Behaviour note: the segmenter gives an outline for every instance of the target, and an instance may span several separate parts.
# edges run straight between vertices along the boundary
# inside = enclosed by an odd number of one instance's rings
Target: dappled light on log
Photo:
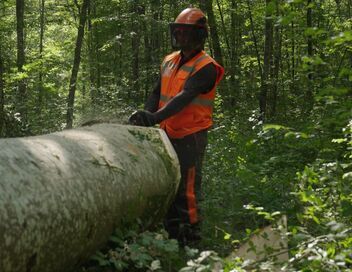
[[[163,217],[177,190],[179,178],[179,167],[177,157],[164,132],[158,129],[108,124],[101,124],[35,137],[7,139],[0,140],[0,272],[33,271],[71,271],[105,243],[114,229],[126,223],[133,223],[138,217],[146,226],[159,222]]]

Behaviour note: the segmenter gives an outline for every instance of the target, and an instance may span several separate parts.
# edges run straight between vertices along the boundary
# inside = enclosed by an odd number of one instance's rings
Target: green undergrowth
[[[245,134],[234,133],[236,124],[230,121],[226,125],[211,132],[208,152],[204,167],[202,213],[204,218],[202,228],[202,241],[193,248],[179,246],[175,240],[169,240],[165,231],[160,228],[156,232],[144,231],[139,227],[119,230],[111,237],[108,248],[97,253],[92,257],[93,266],[86,267],[84,271],[244,271],[249,268],[253,271],[271,271],[279,266],[284,271],[351,271],[352,261],[352,229],[351,144],[352,123],[348,122],[339,133],[332,135],[315,135],[310,131],[300,131],[281,125],[255,125]],[[227,258],[231,253],[262,227],[276,222],[282,215],[286,215],[288,219],[287,233],[289,258],[285,263],[278,263],[275,258],[277,253],[268,247],[268,258],[254,263],[240,258]]]
[[[333,98],[317,100],[315,110],[302,121],[271,120],[264,124],[257,118],[255,113],[249,116],[233,117],[229,114],[220,114],[216,116],[216,127],[209,132],[209,143],[203,167],[202,200],[200,207],[203,219],[202,228],[202,241],[191,248],[182,248],[173,240],[168,240],[166,233],[162,229],[155,232],[135,230],[118,231],[110,242],[111,247],[94,255],[95,266],[85,271],[243,271],[249,267],[254,271],[272,271],[276,266],[286,271],[351,271],[352,263],[352,185],[352,139],[351,102],[343,96]],[[280,264],[276,262],[274,253],[268,248],[268,258],[252,263],[246,260],[227,257],[262,227],[276,222],[282,215],[287,215],[287,230],[285,234],[288,241],[289,260]]]
[[[211,131],[209,148],[204,169],[205,174],[203,183],[204,199],[202,207],[204,212],[203,234],[206,246],[214,248],[221,256],[225,256],[235,249],[241,241],[245,240],[257,229],[269,224],[274,215],[285,214],[288,219],[289,261],[282,265],[285,271],[350,271],[351,262],[352,224],[351,218],[352,204],[352,162],[352,142],[351,138],[352,128],[350,107],[351,102],[340,102],[338,97],[334,103],[327,103],[305,120],[304,124],[298,122],[289,124],[282,122],[264,125],[254,117],[250,115],[246,126],[230,118],[220,120],[220,125]],[[267,270],[262,265],[268,263],[260,262],[256,264],[257,271]]]
[[[110,238],[106,246],[102,249],[96,252],[91,258],[82,268],[79,272],[88,271],[92,272],[95,271],[177,271],[182,268],[185,264],[186,257],[191,257],[196,253],[190,248],[181,248],[176,240],[172,239],[168,239],[167,233],[161,226],[152,231],[145,230],[140,221],[133,224],[116,229]]]

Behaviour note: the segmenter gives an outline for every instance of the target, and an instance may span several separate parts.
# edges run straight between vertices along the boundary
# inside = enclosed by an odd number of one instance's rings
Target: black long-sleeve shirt
[[[160,97],[161,89],[161,77],[160,75],[155,87],[153,91],[147,100],[144,109],[153,113],[157,123],[159,123],[182,110],[185,107],[196,97],[200,94],[210,92],[216,83],[217,72],[214,64],[210,63],[205,66],[198,71],[188,79],[185,83],[183,90],[174,97],[162,108],[158,110],[158,106]],[[195,54],[186,59],[184,57],[181,61],[178,68],[179,68],[199,52],[195,52]]]

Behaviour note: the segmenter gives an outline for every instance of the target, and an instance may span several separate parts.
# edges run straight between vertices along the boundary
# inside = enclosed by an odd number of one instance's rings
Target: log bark
[[[100,124],[41,136],[24,138],[2,139],[0,145],[0,267],[1,272],[72,271],[107,241],[110,234],[122,224],[133,222],[137,217],[147,225],[159,221],[165,214],[177,190],[179,178],[179,169],[177,157],[165,133],[160,129],[125,126],[114,124]]]

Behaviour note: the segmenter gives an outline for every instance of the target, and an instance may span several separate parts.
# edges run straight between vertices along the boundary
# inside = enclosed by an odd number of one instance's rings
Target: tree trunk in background
[[[132,64],[131,62],[132,70],[132,94],[130,91],[128,97],[129,99],[138,97],[140,92],[140,61],[139,57],[140,51],[140,40],[141,36],[140,27],[140,15],[144,13],[143,8],[138,2],[140,1],[133,1],[131,13],[132,15],[132,29],[131,33],[132,37],[131,36],[132,58]]]
[[[4,64],[3,59],[2,44],[0,44],[0,137],[2,137],[4,136],[5,124],[5,116],[4,103],[5,105],[4,96]]]
[[[278,88],[279,90],[280,82],[279,75],[281,60],[281,43],[282,39],[281,34],[281,28],[279,24],[275,24],[274,29],[274,50],[273,55],[274,59],[273,61],[272,80],[272,92],[270,102],[270,109],[269,116],[271,117],[275,117],[277,108]],[[275,5],[276,3],[276,18],[280,18],[280,1],[276,0]]]
[[[225,66],[229,67],[229,71],[225,71],[227,75],[231,71],[231,67],[232,57],[228,32],[227,31],[224,17],[221,5],[220,4],[219,0],[216,0],[217,7],[218,7],[223,35],[225,41],[226,47],[225,53],[227,62],[223,59],[223,66]],[[231,80],[225,80],[223,86],[222,90],[223,88],[222,95],[223,93],[224,106],[230,109],[234,106],[234,97],[238,97],[237,91],[239,91],[237,89],[233,89],[233,85]]]
[[[148,97],[151,90],[151,83],[154,79],[152,73],[152,54],[155,54],[156,52],[152,46],[153,42],[152,42],[154,38],[158,32],[153,31],[153,27],[155,30],[155,24],[150,25],[150,23],[146,19],[144,22],[143,20],[142,30],[144,34],[144,59],[146,72],[144,89],[143,96],[143,101],[146,101],[147,97]],[[155,15],[156,11],[154,10],[152,5],[153,18],[155,19]],[[147,19],[147,16],[144,17]],[[150,28],[147,27],[149,26]]]
[[[213,5],[212,7],[213,0],[200,0],[201,9],[205,11],[207,15],[208,19],[208,25],[209,23],[211,42],[212,46],[215,60],[220,64],[223,65],[223,58],[220,43],[215,17],[213,10]]]
[[[261,62],[260,56],[257,39],[255,33],[254,23],[252,15],[251,6],[249,0],[247,0],[248,16],[249,14],[250,23],[250,27],[252,35],[252,37],[255,49],[257,61],[258,63],[258,69],[261,81],[263,81],[263,70]]]
[[[295,25],[293,20],[292,19],[291,26],[291,64],[291,93],[296,93],[295,82],[295,71],[296,67],[295,62],[296,57],[295,56],[295,46],[296,48],[295,41]],[[291,3],[291,10],[293,13],[293,6]]]
[[[159,71],[160,64],[164,56],[170,53],[171,51],[171,47],[170,38],[171,40],[169,28],[166,29],[169,31],[163,31],[163,22],[168,21],[166,22],[170,22],[172,21],[168,16],[167,18],[167,14],[163,9],[159,9],[159,18],[160,22],[158,23],[159,25],[159,29],[160,44],[159,55],[155,57],[157,58],[155,62],[153,63],[157,63],[158,69]],[[160,1],[161,4],[165,1]]]
[[[269,6],[272,0],[266,0],[266,10],[265,25],[265,29],[264,54],[263,75],[263,79],[261,83],[261,86],[259,98],[259,103],[261,120],[265,120],[266,115],[267,111],[267,106],[268,100],[267,102],[268,93],[271,89],[270,69],[272,59],[273,39],[273,22],[272,15],[269,11]]]
[[[305,103],[303,103],[304,107],[303,112],[306,113],[310,112],[313,106],[314,101],[313,94],[313,87],[314,89],[313,82],[312,83],[313,78],[312,65],[311,66],[312,58],[309,62],[308,71],[308,84],[305,97]],[[307,0],[307,28],[311,31],[313,27],[312,16],[312,9],[311,5],[313,4],[311,0]],[[313,42],[312,35],[309,34],[307,38],[307,49],[308,57],[311,58],[313,57]]]
[[[352,53],[350,50],[349,53],[349,69],[352,69]],[[349,81],[349,85],[352,90],[352,81]]]
[[[40,3],[40,32],[39,51],[39,57],[41,61],[39,75],[39,84],[38,103],[38,107],[39,111],[41,110],[42,106],[44,93],[43,80],[43,71],[44,67],[43,58],[43,46],[44,40],[45,20],[45,0],[41,0]]]
[[[338,18],[342,18],[341,9],[341,0],[335,0],[337,12]]]
[[[102,75],[100,57],[100,53],[99,49],[100,43],[98,32],[99,34],[99,30],[98,28],[99,24],[95,24],[92,28],[92,33],[94,41],[94,54],[95,78],[96,98],[98,98],[100,94],[100,89],[102,86]],[[96,1],[93,1],[93,15],[95,19],[97,16],[97,6]],[[121,55],[120,59],[122,59],[122,52]],[[91,6],[91,3],[89,3],[89,6]],[[123,64],[121,64],[120,69],[122,65]],[[98,99],[98,103],[100,102]],[[122,61],[119,62],[122,63]],[[120,71],[122,70],[121,68]]]
[[[312,0],[307,0],[307,12],[306,16],[307,22],[307,28],[309,28],[311,30],[313,26],[312,17]],[[312,35],[309,34],[307,38],[307,52],[309,57],[312,57],[313,55],[313,44]],[[310,76],[311,74],[307,75]]]
[[[165,133],[158,129],[116,125],[112,124],[101,124],[37,137],[6,139],[0,140],[0,196],[0,272],[26,271],[31,272],[57,272],[80,271],[77,266],[105,244],[114,230],[124,224],[131,224],[140,219],[146,227],[159,222],[164,216],[177,190],[180,175],[177,157]]]
[[[124,54],[123,50],[122,41],[121,41],[123,30],[122,28],[118,28],[119,32],[119,40],[117,43],[116,52],[117,60],[116,58],[117,65],[117,69],[118,69],[116,77],[118,78],[116,82],[117,85],[120,85],[122,81],[123,75],[124,66],[123,63],[123,54]],[[118,19],[120,22],[121,18],[121,11],[119,8],[118,13]],[[98,50],[97,51],[98,53]]]
[[[25,63],[25,49],[24,26],[24,12],[25,4],[24,0],[16,0],[16,18],[17,40],[17,68],[19,73],[23,72],[23,67]],[[18,81],[17,100],[17,108],[21,116],[22,123],[25,128],[27,123],[26,100],[26,86],[25,79],[21,79]]]
[[[224,34],[223,36],[226,44],[227,49],[228,59],[232,59],[231,49],[230,47],[229,36],[227,32],[226,26],[223,13],[222,10],[222,8],[219,2],[219,0],[216,0],[216,3],[219,11],[221,22],[222,29]]]
[[[81,50],[83,42],[84,32],[85,25],[87,16],[87,12],[90,0],[83,0],[80,14],[78,30],[76,44],[75,48],[74,59],[71,76],[70,80],[68,100],[67,116],[66,123],[66,128],[72,128],[73,122],[74,103],[75,99],[75,95],[77,79],[81,57]]]
[[[151,33],[150,37],[147,37],[150,39],[152,52],[150,52],[156,59],[159,63],[159,59],[162,57],[160,53],[161,53],[162,39],[161,40],[162,34],[159,28],[159,21],[161,16],[162,10],[161,11],[159,7],[160,5],[160,1],[158,0],[152,0],[151,3],[152,17],[154,21],[153,22],[150,26],[151,28]]]
[[[92,17],[95,18],[93,14],[92,13],[92,7],[95,3],[94,4],[94,0],[91,0],[93,1],[89,3],[87,11],[88,20],[87,21],[87,33],[88,39],[87,37],[88,57],[89,72],[90,90],[90,101],[92,106],[96,105],[96,99],[95,94],[96,96],[95,82],[94,77],[95,79],[94,72],[94,57],[93,59],[94,53],[94,41],[93,32]]]
[[[96,18],[96,1],[93,0],[89,2],[87,13],[88,13],[88,52],[89,71],[90,91],[90,99],[92,107],[98,106],[99,102],[98,96],[99,86],[99,82],[98,78],[100,74],[99,70],[98,51],[98,43],[96,35],[97,29],[97,24],[92,24],[92,19]],[[117,66],[118,69],[118,65]]]
[[[240,79],[241,71],[240,60],[240,56],[242,49],[242,24],[243,20],[240,15],[238,1],[236,0],[231,0],[231,38],[230,36],[231,42],[231,49],[230,47],[231,53],[231,80],[233,88],[232,96],[230,98],[230,105],[234,108],[236,105],[238,100],[241,99],[240,88]]]

